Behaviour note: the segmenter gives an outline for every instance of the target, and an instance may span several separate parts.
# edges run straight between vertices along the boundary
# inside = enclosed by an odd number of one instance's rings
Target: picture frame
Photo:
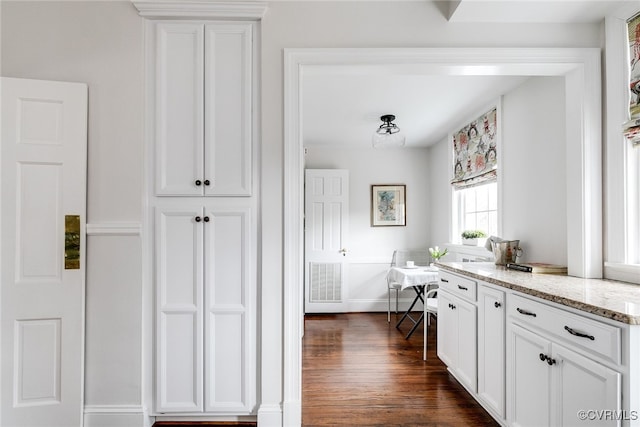
[[[406,186],[403,184],[377,184],[371,186],[371,227],[386,226],[406,226]]]

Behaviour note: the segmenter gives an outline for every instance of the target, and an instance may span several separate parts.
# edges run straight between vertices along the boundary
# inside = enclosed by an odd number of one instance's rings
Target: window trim
[[[623,138],[621,124],[629,119],[628,70],[628,44],[620,41],[627,41],[627,19],[640,12],[640,7],[635,4],[626,6],[605,18],[605,34],[606,38],[605,63],[607,72],[606,87],[606,133],[604,147],[606,163],[605,187],[606,193],[603,209],[606,218],[604,248],[604,277],[608,279],[619,280],[640,284],[640,264],[631,263],[640,256],[640,242],[638,242],[638,229],[634,230],[633,217],[637,218],[640,213],[637,196],[635,200],[628,195],[640,192],[640,186],[631,176],[637,177],[640,170],[640,156],[631,156],[631,150],[636,150]]]

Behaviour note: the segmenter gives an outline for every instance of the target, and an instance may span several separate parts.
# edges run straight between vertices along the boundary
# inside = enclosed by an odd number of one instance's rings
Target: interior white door
[[[2,364],[1,373],[0,424],[4,426],[82,426],[84,336],[85,242],[87,114],[87,87],[83,84],[2,78],[0,87],[2,102],[2,145],[1,274]]]
[[[305,313],[347,312],[348,285],[347,276],[348,247],[347,242],[348,236],[349,188],[348,171],[335,169],[306,169],[305,175]]]

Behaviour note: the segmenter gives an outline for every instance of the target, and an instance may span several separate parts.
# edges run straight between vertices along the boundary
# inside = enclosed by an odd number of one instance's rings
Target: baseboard
[[[257,417],[258,425],[261,427],[280,427],[283,425],[282,420],[283,415],[281,406],[277,404],[273,404],[269,405],[264,404],[259,407]]]
[[[301,426],[302,411],[301,400],[291,400],[289,401],[283,401],[283,421],[282,426]]]
[[[144,419],[146,418],[143,406],[129,405],[86,405],[84,409],[84,427],[145,427],[150,424]]]
[[[366,299],[350,299],[348,302],[348,312],[387,312],[388,308],[388,300]],[[398,312],[402,313],[408,309],[413,300],[413,297],[409,298],[399,298]],[[391,311],[395,312],[395,296],[392,294]],[[414,310],[422,310],[422,304],[418,303],[414,308]]]

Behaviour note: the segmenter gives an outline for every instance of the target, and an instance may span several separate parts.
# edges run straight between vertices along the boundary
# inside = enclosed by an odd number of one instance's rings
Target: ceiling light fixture
[[[405,145],[405,139],[404,135],[400,134],[400,128],[392,122],[396,117],[393,115],[390,114],[379,117],[383,123],[374,133],[372,140],[373,146],[374,148],[383,147],[400,147]]]

